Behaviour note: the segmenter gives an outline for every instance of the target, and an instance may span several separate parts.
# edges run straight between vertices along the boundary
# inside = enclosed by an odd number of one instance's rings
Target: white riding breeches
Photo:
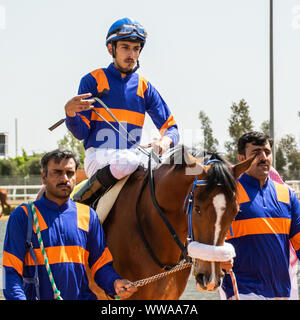
[[[138,150],[134,149],[118,149],[120,150],[112,149],[90,148],[86,150],[86,156],[84,162],[84,168],[86,173],[89,178],[100,169],[110,164],[110,170],[112,174],[115,178],[119,180],[132,173],[136,170],[138,166],[144,162],[143,156]]]

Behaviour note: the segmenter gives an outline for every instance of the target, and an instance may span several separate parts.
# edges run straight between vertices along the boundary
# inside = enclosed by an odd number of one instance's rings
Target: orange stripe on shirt
[[[144,94],[148,87],[148,81],[146,79],[139,75],[139,80],[138,84],[137,95],[143,98],[144,98]]]
[[[108,248],[106,247],[103,252],[99,259],[95,262],[91,268],[92,276],[94,278],[95,273],[104,265],[107,263],[112,261],[113,259],[111,254]]]
[[[78,113],[77,113],[79,117],[80,115],[80,117],[89,128],[90,130],[90,121],[84,116]]]
[[[286,203],[289,204],[290,202],[289,194],[289,190],[287,186],[280,184],[276,182],[274,182],[275,187],[277,196],[277,200],[280,202]]]
[[[4,251],[3,254],[3,266],[15,268],[14,269],[22,276],[23,272],[23,263],[19,258],[12,254],[6,251]]]
[[[250,200],[248,195],[241,183],[238,180],[237,185],[237,199],[239,204],[247,202],[251,201]]]
[[[97,69],[93,71],[92,70],[91,74],[95,79],[97,83],[97,89],[100,94],[104,89],[108,90],[110,89],[109,86],[107,78],[103,70],[101,69]]]
[[[300,232],[298,233],[291,238],[290,240],[293,246],[293,247],[295,250],[296,251],[300,249]]]
[[[40,212],[37,208],[35,205],[35,207],[37,216],[40,228],[41,232],[42,231],[48,228],[48,227]],[[28,214],[27,207],[23,205],[21,206],[22,208],[25,212],[28,217]],[[36,228],[34,222],[33,224],[33,229],[36,234]]]
[[[110,108],[111,111],[114,115],[120,122],[124,122],[135,125],[141,127],[143,126],[145,117],[145,114],[133,111],[121,109],[114,109]],[[115,121],[111,115],[103,108],[95,108],[96,111],[108,121],[111,122],[115,122]],[[91,120],[98,121],[103,121],[96,113],[92,113],[91,116]]]
[[[229,231],[227,235],[227,239],[236,238],[248,235],[265,234],[289,234],[290,230],[291,220],[287,218],[251,218],[253,219],[238,220],[232,221],[232,230],[233,236],[230,235]]]
[[[81,203],[76,202],[77,212],[77,227],[83,230],[88,232],[89,230],[90,212],[90,207]]]
[[[176,123],[174,119],[173,115],[170,115],[166,122],[163,125],[160,129],[159,132],[161,135],[162,136],[163,136],[166,130],[173,125],[177,124]]]
[[[45,248],[46,253],[50,264],[61,263],[80,263],[84,265],[87,265],[89,254],[87,250],[82,247],[78,246],[56,246],[54,247],[49,247]],[[41,249],[39,248],[34,250],[37,260],[38,265],[43,265],[45,264]],[[30,266],[35,265],[34,261],[31,256],[29,252],[25,255],[25,264]]]

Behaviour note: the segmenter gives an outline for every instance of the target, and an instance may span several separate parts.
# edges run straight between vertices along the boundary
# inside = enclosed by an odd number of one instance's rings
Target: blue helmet
[[[112,42],[123,39],[124,40],[141,42],[141,46],[143,47],[145,43],[147,35],[147,33],[143,26],[138,22],[130,18],[125,17],[127,18],[124,18],[120,19],[113,23],[108,32],[106,39],[106,45],[111,42]]]

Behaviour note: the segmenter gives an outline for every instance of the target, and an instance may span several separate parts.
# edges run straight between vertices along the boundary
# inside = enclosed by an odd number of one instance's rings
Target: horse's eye
[[[198,205],[195,205],[194,208],[196,212],[196,213],[200,214],[201,213],[200,208]]]

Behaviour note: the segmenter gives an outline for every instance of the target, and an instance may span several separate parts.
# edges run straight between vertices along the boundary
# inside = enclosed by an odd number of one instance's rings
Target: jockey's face
[[[120,72],[125,74],[127,72],[132,70],[135,66],[139,57],[140,52],[141,48],[141,44],[139,42],[135,42],[123,41],[119,40],[116,45],[114,62],[115,66]],[[112,47],[110,43],[109,42],[108,47],[109,53],[112,54]]]
[[[60,204],[67,201],[75,185],[76,181],[76,166],[75,162],[73,158],[63,159],[58,163],[55,162],[54,159],[50,159],[48,163],[46,172],[42,172],[42,180],[46,187],[46,197],[51,200]]]
[[[247,143],[245,149],[245,155],[239,155],[239,160],[242,161],[254,155],[256,155],[256,157],[247,171],[247,174],[256,178],[262,182],[264,182],[268,176],[270,170],[272,165],[272,151],[269,142],[268,142],[264,145],[255,145],[251,143]]]

